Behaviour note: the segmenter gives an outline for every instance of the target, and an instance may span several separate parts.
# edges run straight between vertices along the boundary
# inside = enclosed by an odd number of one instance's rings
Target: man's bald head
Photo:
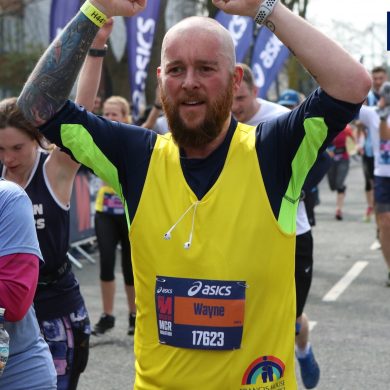
[[[170,44],[179,39],[187,40],[187,43],[196,45],[197,40],[210,40],[215,39],[219,42],[220,50],[216,55],[221,54],[226,58],[229,65],[229,70],[233,71],[236,61],[234,44],[230,34],[227,29],[222,26],[219,22],[211,18],[198,16],[194,16],[184,19],[169,29],[164,38],[161,53],[161,61],[164,63],[165,53]]]
[[[191,17],[181,21],[170,29],[165,36],[162,47],[161,64],[157,71],[163,107],[173,136],[178,145],[185,148],[200,151],[209,150],[210,145],[220,142],[229,127],[231,115],[230,111],[234,93],[237,89],[242,77],[242,68],[235,65],[235,51],[232,39],[228,31],[213,19],[202,17]]]

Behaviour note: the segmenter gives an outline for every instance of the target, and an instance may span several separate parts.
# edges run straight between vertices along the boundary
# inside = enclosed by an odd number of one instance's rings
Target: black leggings
[[[374,157],[368,157],[365,155],[363,155],[362,158],[363,170],[365,182],[365,191],[367,192],[373,189],[374,173]]]
[[[124,279],[124,283],[128,286],[134,286],[134,281],[131,261],[130,244],[128,234],[127,222],[125,215],[113,215],[100,212],[96,212],[95,217],[95,229],[100,255],[100,279],[103,281],[113,281],[115,278],[114,269],[115,271],[116,250],[119,242],[121,243],[122,271]]]
[[[296,236],[295,270],[296,298],[296,316],[297,318],[302,315],[309,292],[312,280],[313,268],[313,239],[311,231],[306,232],[306,233]]]

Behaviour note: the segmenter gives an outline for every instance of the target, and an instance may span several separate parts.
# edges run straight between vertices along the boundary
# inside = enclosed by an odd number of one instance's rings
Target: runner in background
[[[337,192],[336,201],[335,219],[340,221],[343,220],[343,209],[346,191],[346,180],[349,170],[350,158],[347,149],[348,138],[354,143],[355,143],[352,127],[349,124],[332,142],[331,146],[328,147],[328,152],[333,161],[327,175],[330,189]]]
[[[100,260],[100,283],[103,311],[98,321],[93,328],[93,334],[97,336],[102,335],[115,326],[114,301],[116,289],[115,274],[116,255],[119,242],[121,247],[121,265],[128,308],[128,322],[127,335],[133,335],[135,331],[136,314],[134,280],[132,268],[128,226],[124,208],[121,200],[112,187],[103,182],[97,194],[96,200],[95,229],[98,245]],[[95,63],[91,61],[85,64],[81,70],[78,85],[76,100],[84,102],[84,106],[90,110],[94,105],[94,95],[87,92],[93,85],[97,92],[101,78],[102,66],[102,58],[106,53],[106,49],[92,52],[96,59]],[[101,114],[107,119],[124,123],[131,123],[130,108],[129,102],[121,96],[112,96],[104,101]]]
[[[1,173],[2,177],[18,184],[25,189],[33,204],[35,222],[39,243],[45,262],[40,270],[37,290],[34,299],[34,305],[41,331],[50,348],[57,373],[57,386],[59,390],[76,390],[80,374],[86,369],[89,353],[90,321],[79,284],[71,268],[71,264],[67,256],[69,245],[70,202],[74,179],[80,165],[53,145],[49,145],[40,132],[25,119],[16,104],[16,97],[0,101],[0,160],[3,165]],[[95,38],[92,47],[99,50],[104,47],[112,26],[108,22]],[[95,85],[87,83],[82,86],[86,94],[96,95]],[[88,56],[85,63],[86,68],[95,66],[97,62],[103,59]],[[83,103],[82,99],[77,102]]]
[[[309,291],[312,279],[313,259],[313,242],[310,225],[308,219],[304,203],[300,200],[297,212],[296,231],[295,273],[296,291],[296,354],[300,367],[302,380],[306,388],[313,388],[319,383],[320,371],[319,366],[314,356],[313,350],[309,342],[309,322],[307,316],[303,312],[304,307]],[[253,73],[248,65],[241,63],[240,65],[243,69],[243,78],[240,87],[233,97],[232,113],[237,118],[241,118],[240,121],[249,121],[244,123],[256,126],[263,121],[274,119],[288,112],[299,105],[302,101],[298,93],[293,90],[288,90],[281,94],[280,99],[277,104],[266,100],[257,98],[258,94],[258,89],[255,84]]]
[[[98,322],[94,326],[93,335],[101,335],[115,326],[114,305],[114,300],[116,288],[115,275],[115,271],[116,253],[119,242],[121,246],[121,265],[128,308],[128,324],[127,335],[133,335],[135,331],[136,313],[134,283],[130,247],[128,226],[124,208],[120,198],[115,192],[113,188],[104,183],[98,191],[96,199],[95,228],[99,251],[100,259],[100,282],[103,307],[103,312]],[[128,123],[131,121],[129,103],[125,98],[118,96],[112,96],[104,102],[102,116],[110,120]]]
[[[6,390],[19,390],[23,389],[36,390],[55,390],[57,379],[52,357],[48,347],[41,335],[32,303],[37,284],[39,271],[39,265],[42,261],[42,255],[40,251],[35,228],[31,202],[26,193],[14,183],[0,179],[0,307],[5,309],[5,328],[9,335],[9,356],[4,370],[0,375],[0,388]]]
[[[382,86],[380,91],[381,97],[376,107],[371,107],[363,106],[360,111],[359,120],[365,125],[371,136],[373,146],[375,167],[374,170],[374,191],[376,220],[379,233],[379,238],[383,255],[387,269],[386,285],[390,287],[390,127],[389,129],[390,121],[389,117],[390,109],[390,82],[385,82]]]
[[[359,121],[356,121],[362,141],[361,150],[363,168],[363,172],[365,180],[365,191],[367,203],[366,211],[364,217],[364,221],[370,221],[372,213],[374,212],[374,154],[371,136],[371,134],[363,124]],[[373,83],[372,88],[369,93],[366,100],[367,105],[371,107],[376,107],[379,101],[381,86],[388,80],[387,69],[382,66],[375,66],[371,71],[372,81]],[[379,229],[376,232],[376,239],[369,249],[376,250],[381,248],[381,244],[379,240]]]
[[[309,320],[304,310],[312,282],[313,272],[313,254],[314,250],[311,226],[315,225],[314,209],[315,203],[314,198],[317,193],[318,197],[318,185],[330,167],[331,161],[327,153],[323,152],[319,157],[308,174],[303,186],[297,212],[296,227],[295,272],[296,294],[297,299],[296,304],[296,356],[299,364],[302,381],[306,389],[311,389],[316,387],[319,382],[320,376],[320,368],[315,358],[312,346],[309,340],[310,333]],[[281,93],[277,103],[291,109],[297,108],[303,101],[304,97],[299,92],[292,89],[287,89]],[[310,221],[308,209],[312,218]]]

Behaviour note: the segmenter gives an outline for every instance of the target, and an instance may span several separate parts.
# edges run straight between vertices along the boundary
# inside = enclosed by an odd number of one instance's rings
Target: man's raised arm
[[[228,13],[254,17],[258,16],[258,20],[267,26],[284,43],[316,80],[321,87],[331,96],[340,100],[353,103],[361,103],[367,95],[371,85],[371,80],[370,76],[363,66],[350,55],[340,46],[302,18],[294,14],[278,1],[270,0],[213,0],[214,5]]]
[[[70,21],[61,34],[47,49],[39,61],[26,83],[17,103],[26,118],[36,126],[42,125],[55,115],[62,107],[67,99],[94,38],[100,28],[108,18],[115,15],[122,16],[132,16],[143,10],[146,5],[146,0],[91,0],[86,2],[76,16]]]

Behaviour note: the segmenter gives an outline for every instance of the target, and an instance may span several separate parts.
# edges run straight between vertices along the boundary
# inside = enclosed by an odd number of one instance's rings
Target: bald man
[[[133,16],[144,8],[145,1],[111,0],[95,0],[85,5],[45,53],[30,77],[19,99],[19,105],[27,118],[40,128],[48,138],[111,185],[122,198],[129,222],[137,303],[137,325],[135,339],[136,372],[135,389],[240,390],[275,388],[296,389],[294,358],[295,295],[294,280],[295,217],[301,189],[306,175],[317,156],[356,114],[370,87],[370,78],[365,69],[339,46],[275,0],[213,1],[216,6],[229,13],[254,17],[258,23],[267,25],[311,72],[321,86],[298,108],[273,121],[262,123],[256,128],[237,122],[230,113],[233,96],[240,86],[243,70],[235,63],[234,47],[230,34],[214,20],[203,17],[193,17],[183,20],[168,31],[163,41],[160,66],[157,71],[163,107],[172,133],[164,135],[97,117],[66,99],[91,42],[104,19],[113,15]]]

